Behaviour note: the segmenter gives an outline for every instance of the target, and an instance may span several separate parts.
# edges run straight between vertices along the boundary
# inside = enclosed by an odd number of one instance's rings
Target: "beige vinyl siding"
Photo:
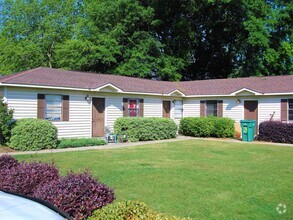
[[[272,116],[272,120],[280,120],[281,102],[281,98],[275,98],[271,97],[273,98],[263,98],[259,99],[258,106],[258,115],[259,123],[261,123],[263,121],[271,120],[270,119]]]
[[[70,96],[69,99],[69,121],[61,121],[51,122],[57,127],[58,131],[58,136],[59,138],[64,137],[68,138],[73,137],[91,137],[91,103],[87,102],[84,97],[86,97],[84,95],[72,94],[67,94]],[[64,95],[68,95],[63,93],[62,93]]]
[[[14,119],[29,118],[37,118],[37,93],[46,94],[56,94],[69,95],[69,121],[65,121],[51,122],[56,126],[58,130],[58,138],[67,137],[91,137],[91,104],[84,100],[85,95],[73,92],[54,90],[42,90],[38,91],[30,89],[16,89],[8,88],[7,91],[8,107],[14,109]]]
[[[238,100],[237,96],[236,98],[227,99],[223,99],[223,117],[227,117],[232,119],[236,122],[239,123],[243,118],[243,99],[239,105],[237,102],[237,98]]]
[[[158,98],[144,98],[144,117],[162,117],[162,99]]]
[[[122,102],[122,97],[108,96],[106,99],[105,120],[105,126],[110,127],[108,128],[113,129],[114,122],[115,122],[117,118],[122,117],[123,117]]]
[[[200,117],[200,100],[198,99],[185,99],[183,103],[183,117]]]
[[[258,101],[258,123],[260,123],[263,121],[270,120],[271,116],[275,111],[275,113],[272,119],[275,120],[280,120],[280,114],[281,98],[279,97],[240,97],[241,103],[237,105],[237,99],[239,98],[235,97],[237,98],[225,99],[224,98],[223,107],[223,116],[226,117],[232,118],[236,122],[240,122],[240,120],[244,119],[244,101],[247,100],[254,100]]]
[[[14,110],[14,114],[13,115],[14,119],[29,118],[37,118],[37,93],[31,90],[26,90],[22,89],[14,90],[10,88],[8,88],[6,93],[7,103],[9,108]]]

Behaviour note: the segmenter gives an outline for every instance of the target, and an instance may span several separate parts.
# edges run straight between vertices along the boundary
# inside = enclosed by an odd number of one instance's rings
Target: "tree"
[[[12,126],[13,126],[13,110],[8,108],[7,104],[5,104],[1,96],[0,97],[0,145],[3,145],[7,143],[10,139]]]
[[[1,12],[0,29],[0,45],[1,49],[0,54],[0,71],[5,74],[42,66],[54,67],[53,59],[56,46],[61,43],[66,39],[70,38],[72,34],[72,30],[75,25],[75,13],[78,1],[72,0],[45,0],[39,1],[37,0],[21,1],[4,0],[6,1],[1,1],[0,8]]]
[[[154,35],[151,28],[154,26],[153,17],[153,9],[150,7],[144,7],[135,0],[100,0],[98,1],[85,1],[83,14],[83,18],[80,21],[83,28],[80,32],[74,34],[75,38],[68,40],[63,44],[60,44],[56,53],[58,58],[56,62],[61,66],[66,68],[83,70],[147,78],[155,77],[165,80],[170,80],[175,81],[181,78],[179,71],[184,65],[183,60],[173,56],[166,55],[164,52],[164,45]]]
[[[147,78],[152,78],[172,81],[249,76],[258,75],[281,75],[293,73],[293,46],[292,42],[293,34],[293,2],[289,0],[170,0],[98,0],[94,1],[80,0],[59,1],[55,0],[0,0],[0,47],[0,73],[10,73],[41,66],[124,75]]]
[[[144,5],[153,7],[155,12],[154,20],[159,24],[155,30],[157,36],[165,46],[165,50],[166,54],[171,55],[175,54],[189,63],[181,72],[184,80],[198,79],[220,78],[259,75],[273,75],[292,74],[292,23],[292,1],[234,0],[203,0],[205,1],[193,0],[188,1],[182,0],[171,0],[167,1],[159,0],[153,0],[149,1],[141,1]]]

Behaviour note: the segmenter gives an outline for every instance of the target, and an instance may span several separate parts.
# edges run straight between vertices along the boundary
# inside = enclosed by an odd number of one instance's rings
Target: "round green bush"
[[[57,128],[50,122],[45,120],[28,118],[26,119],[21,119],[17,121],[15,126],[12,130],[12,134],[9,145],[12,149],[24,151],[31,150],[52,149],[57,147]]]
[[[95,211],[94,212],[88,219],[89,220],[102,220],[106,219],[113,220],[130,220],[134,219],[138,220],[140,219],[155,220],[185,220],[185,218],[168,217],[165,215],[157,212],[151,209],[145,204],[143,202],[135,201],[127,200],[129,201],[125,201],[113,203]]]

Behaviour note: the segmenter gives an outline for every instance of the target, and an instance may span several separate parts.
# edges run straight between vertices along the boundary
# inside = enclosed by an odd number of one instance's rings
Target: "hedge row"
[[[232,138],[234,135],[235,128],[234,127],[234,122],[233,120],[229,118],[209,117],[189,117],[185,118],[182,118],[180,122],[179,131],[182,135],[198,137],[207,137],[228,138]]]
[[[256,139],[262,141],[274,142],[279,143],[286,143],[293,144],[293,123],[283,123],[279,121],[266,121],[259,124],[259,134]]]
[[[103,139],[91,138],[90,138],[63,138],[58,141],[57,148],[72,148],[88,146],[93,146],[104,145],[108,143]]]
[[[119,118],[115,121],[114,126],[114,132],[117,134],[127,134],[130,141],[143,141],[158,140],[174,138],[176,137],[177,130],[177,126],[175,122],[171,119],[163,118],[147,118],[139,117],[135,118],[129,117]]]
[[[96,179],[92,177],[87,173],[75,174],[71,173],[64,177],[61,177],[59,171],[53,164],[39,163],[35,162],[31,163],[19,162],[10,156],[6,155],[0,157],[0,190],[4,190],[13,192],[42,199],[52,204],[68,214],[75,219],[84,219],[90,216],[93,211],[113,202],[115,198],[114,195],[113,190],[101,183]]]

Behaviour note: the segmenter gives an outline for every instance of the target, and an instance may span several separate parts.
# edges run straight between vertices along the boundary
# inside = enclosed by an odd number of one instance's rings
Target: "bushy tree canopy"
[[[293,34],[293,2],[289,0],[170,0],[92,0],[0,0],[0,72],[6,74],[42,66],[75,70],[98,72],[174,81],[183,80],[219,78],[260,75],[276,75],[293,74],[293,46],[292,42]]]

